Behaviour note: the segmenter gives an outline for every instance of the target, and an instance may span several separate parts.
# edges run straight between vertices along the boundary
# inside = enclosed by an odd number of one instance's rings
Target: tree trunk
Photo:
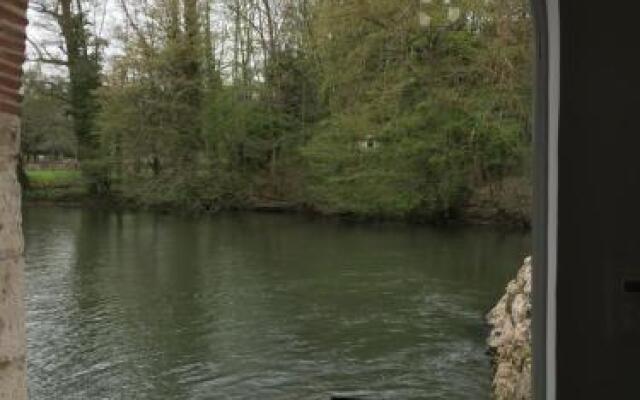
[[[21,65],[24,60],[26,19],[25,14],[27,0],[1,0],[0,5],[0,72],[2,76],[0,83],[0,400],[22,400],[27,398],[26,371],[25,313],[23,287],[23,241],[21,225],[21,199],[17,173],[20,140],[19,95]]]
[[[98,50],[95,55],[90,53],[91,34],[86,29],[87,24],[81,2],[76,0],[75,9],[73,0],[59,0],[59,13],[56,18],[64,40],[70,84],[69,93],[70,113],[73,120],[73,129],[78,142],[78,154],[81,162],[96,160],[98,145],[93,134],[95,118],[98,107],[95,91],[100,87],[100,68]],[[107,191],[110,183],[108,173],[103,166],[93,166],[81,165],[84,173],[89,180],[89,189],[92,194],[101,194]]]

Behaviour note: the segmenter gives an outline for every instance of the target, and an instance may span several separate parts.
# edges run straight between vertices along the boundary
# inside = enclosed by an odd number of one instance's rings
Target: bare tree
[[[27,0],[3,0],[0,4],[0,399],[22,400],[27,398],[26,381],[26,372],[25,317],[23,287],[23,241],[21,223],[20,189],[17,177],[17,168],[20,138],[19,95],[21,68],[24,59]]]

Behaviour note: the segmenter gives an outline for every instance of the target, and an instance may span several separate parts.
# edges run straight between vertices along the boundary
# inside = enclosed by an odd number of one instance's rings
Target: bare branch
[[[38,56],[36,59],[30,58],[27,60],[35,62],[39,62],[53,65],[66,66],[68,65],[67,61],[62,60],[57,58],[52,55],[45,49],[38,45],[35,41],[28,37],[27,38],[28,43],[34,48]]]
[[[131,28],[133,29],[144,48],[148,52],[152,52],[153,48],[147,41],[142,31],[136,23],[130,13],[127,5],[126,0],[120,0],[121,5],[128,23]]]

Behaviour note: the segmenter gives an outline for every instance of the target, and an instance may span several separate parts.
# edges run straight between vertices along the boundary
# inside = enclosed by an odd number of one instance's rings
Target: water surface
[[[441,229],[399,225],[392,226],[356,225],[315,220],[299,216],[246,214],[194,217],[51,208],[26,208],[24,217],[27,248],[28,336],[30,390],[32,399],[328,399],[332,393],[372,394],[371,399],[488,399],[490,366],[485,353],[483,315],[500,294],[530,246],[527,234],[507,233],[487,228]]]

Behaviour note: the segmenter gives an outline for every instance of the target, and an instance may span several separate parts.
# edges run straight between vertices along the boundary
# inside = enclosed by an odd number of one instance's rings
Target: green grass
[[[75,186],[82,186],[83,180],[81,172],[76,170],[28,170],[26,173],[31,187],[36,188],[67,188]]]
[[[77,170],[69,170],[53,169],[51,170],[27,170],[26,174],[29,181],[29,186],[24,192],[24,197],[26,200],[47,201],[59,202],[80,201],[86,197],[87,193],[86,186],[81,172]]]

